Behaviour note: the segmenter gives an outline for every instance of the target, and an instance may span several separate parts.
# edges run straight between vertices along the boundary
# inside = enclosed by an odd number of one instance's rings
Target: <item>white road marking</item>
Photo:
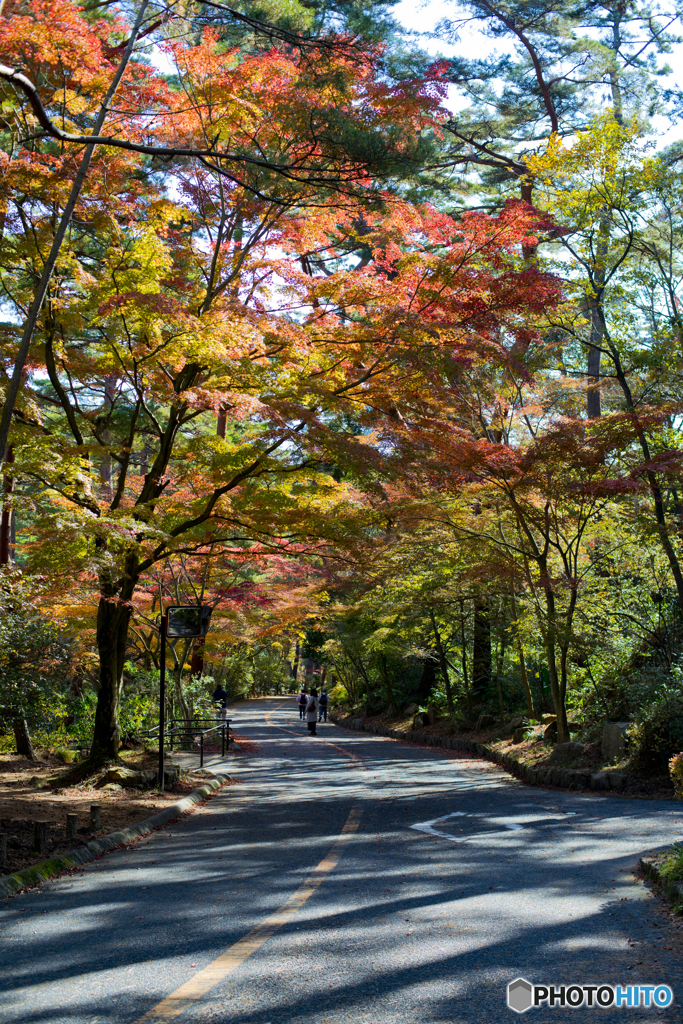
[[[514,831],[521,830],[524,826],[517,823],[505,823],[504,827],[507,831],[481,833],[474,833],[464,836],[454,836],[435,828],[436,824],[444,822],[452,818],[461,817],[474,817],[466,812],[454,812],[435,818],[426,822],[418,823],[409,826],[411,829],[419,831],[458,843],[462,843],[473,839],[485,837],[489,838],[493,838],[507,835],[509,831]]]

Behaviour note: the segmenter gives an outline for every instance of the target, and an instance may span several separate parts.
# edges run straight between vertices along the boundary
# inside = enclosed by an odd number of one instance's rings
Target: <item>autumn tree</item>
[[[195,47],[169,42],[179,73],[175,92],[141,65],[129,64],[130,133],[139,133],[134,93],[142,81],[160,121],[142,143],[99,145],[93,155],[98,171],[85,178],[38,324],[42,373],[26,379],[16,420],[17,473],[38,484],[37,528],[72,543],[73,563],[98,578],[97,645],[101,667],[92,763],[117,756],[117,709],[133,598],[140,579],[171,552],[193,553],[211,540],[215,552],[272,531],[274,512],[283,532],[300,530],[306,507],[287,495],[286,480],[349,457],[359,442],[339,431],[331,412],[375,375],[343,343],[347,321],[312,292],[316,285],[299,264],[301,234],[313,237],[303,214],[319,211],[323,244],[338,221],[347,226],[360,215],[359,198],[374,193],[366,146],[385,163],[391,150],[396,168],[411,152],[423,126],[431,124],[438,96],[432,85],[389,88],[374,75],[371,53],[362,61],[337,50],[299,56],[274,49],[252,56],[236,51],[221,52],[209,31]],[[8,205],[4,257],[6,290],[19,308],[31,304],[32,270],[44,248],[34,222],[50,244],[65,189],[61,165],[72,158],[66,145],[56,161],[35,143],[6,165],[5,190]],[[162,146],[169,133],[187,140],[187,149],[220,152],[219,140],[228,133],[246,173],[237,181],[220,160],[179,167],[173,200],[147,156],[159,154],[149,137]],[[41,76],[65,72],[69,51],[42,49],[46,11],[39,7],[30,16]],[[79,36],[74,62],[88,87],[102,88],[101,45],[85,68],[76,58],[111,28],[99,23]],[[51,10],[52,40],[73,40],[74,10],[66,7],[62,24]],[[63,120],[83,109],[83,97],[62,89]],[[6,25],[8,40],[23,53],[25,26]],[[57,212],[57,218],[38,215],[47,204]],[[216,418],[230,421],[216,435]],[[263,486],[271,478],[281,489]]]

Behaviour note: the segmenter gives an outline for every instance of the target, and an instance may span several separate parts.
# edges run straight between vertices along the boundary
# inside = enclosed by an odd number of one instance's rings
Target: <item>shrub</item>
[[[683,753],[679,753],[670,759],[669,764],[669,770],[674,788],[676,798],[683,799]]]
[[[641,709],[638,719],[629,732],[630,738],[634,746],[634,760],[644,768],[652,770],[664,770],[672,756],[683,748],[683,693],[680,687],[673,682],[663,686],[655,698]]]
[[[78,649],[75,637],[42,614],[35,602],[38,595],[31,592],[31,587],[39,585],[14,566],[1,566],[0,571],[0,724],[7,733],[16,719],[26,719],[30,730],[53,730],[63,719],[72,714],[79,687],[75,671]]]
[[[348,703],[349,697],[346,689],[342,684],[338,684],[328,693],[329,702],[331,706],[335,707],[339,705]]]

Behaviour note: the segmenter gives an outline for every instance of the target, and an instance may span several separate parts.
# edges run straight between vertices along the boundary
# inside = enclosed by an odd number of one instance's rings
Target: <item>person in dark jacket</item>
[[[318,722],[327,721],[328,699],[327,689],[323,688],[319,697],[318,718]]]
[[[305,689],[303,687],[297,699],[297,701],[299,708],[300,720],[304,719],[306,711],[306,707],[308,699]]]
[[[212,695],[212,699],[216,711],[217,719],[219,722],[227,720],[227,705],[228,695],[220,683],[218,684],[215,689]]]

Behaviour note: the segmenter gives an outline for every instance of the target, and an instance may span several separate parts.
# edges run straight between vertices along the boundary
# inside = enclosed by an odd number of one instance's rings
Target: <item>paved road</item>
[[[82,873],[0,903],[0,1023],[133,1024],[139,1020],[242,1024],[485,1024],[502,1020],[555,1021],[682,1020],[680,1005],[663,1010],[536,1008],[521,1019],[505,1006],[506,983],[520,974],[535,983],[669,983],[683,1004],[683,934],[631,871],[640,852],[683,836],[683,805],[551,792],[525,786],[486,762],[321,725],[317,739],[308,736],[292,701],[248,702],[230,714],[237,730],[259,743],[259,752],[238,758],[234,770],[241,783],[222,791],[199,812],[138,844],[85,867]]]

